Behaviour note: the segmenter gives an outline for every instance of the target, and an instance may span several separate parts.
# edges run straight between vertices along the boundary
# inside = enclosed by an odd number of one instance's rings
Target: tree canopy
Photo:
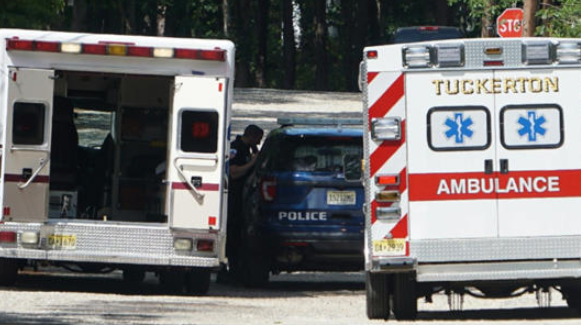
[[[397,27],[429,25],[456,26],[461,28],[467,37],[494,36],[495,18],[505,9],[513,6],[533,8],[537,20],[535,35],[562,37],[581,37],[581,0],[411,0],[401,1],[379,0],[122,0],[0,0],[0,27],[143,35],[154,35],[175,37],[230,38],[237,46],[236,85],[240,87],[258,87],[352,91],[357,89],[357,74],[363,46],[389,43]]]

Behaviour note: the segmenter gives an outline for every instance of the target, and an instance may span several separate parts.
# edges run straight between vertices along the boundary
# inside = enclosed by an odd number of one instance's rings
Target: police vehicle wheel
[[[246,254],[243,264],[242,273],[242,280],[244,285],[248,287],[263,287],[268,283],[270,270],[267,260],[263,256],[255,254]]]
[[[366,295],[367,315],[369,319],[388,319],[390,314],[390,303],[389,276],[386,274],[375,274],[370,272],[366,272]]]
[[[416,283],[414,273],[399,273],[394,276],[393,309],[396,319],[401,320],[414,320],[417,316],[417,306]]]
[[[0,258],[0,286],[8,286],[12,285],[16,282],[18,273],[18,260],[13,259]]]
[[[209,269],[203,268],[193,268],[187,272],[185,282],[185,288],[187,293],[195,295],[205,295],[209,290],[211,279],[211,273]]]

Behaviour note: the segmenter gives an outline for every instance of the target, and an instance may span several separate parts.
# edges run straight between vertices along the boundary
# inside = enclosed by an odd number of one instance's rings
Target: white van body
[[[234,74],[234,46],[230,41],[117,35],[104,35],[43,31],[0,29],[0,135],[1,151],[0,200],[3,206],[0,228],[0,257],[8,270],[31,261],[53,262],[57,264],[97,264],[121,268],[129,274],[139,274],[145,271],[180,271],[190,283],[198,276],[209,282],[209,271],[225,263],[226,159]],[[107,115],[110,122],[109,136],[92,148],[78,144],[79,135],[93,132],[102,121],[90,119],[92,113]],[[90,117],[79,125],[77,118],[79,114]],[[11,270],[5,279],[14,277]]]
[[[366,255],[368,314],[369,318],[387,318],[391,309],[399,319],[414,318],[417,312],[417,298],[442,290],[448,293],[470,293],[477,296],[512,296],[525,289],[547,294],[550,287],[559,288],[572,307],[580,307],[581,247],[581,132],[581,72],[579,39],[524,38],[520,39],[465,39],[369,47],[365,49],[362,69],[366,131],[365,141],[366,223]]]

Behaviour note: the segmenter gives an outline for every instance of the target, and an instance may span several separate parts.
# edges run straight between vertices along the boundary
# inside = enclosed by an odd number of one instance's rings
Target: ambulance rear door
[[[225,133],[227,113],[227,91],[228,87],[226,78],[195,76],[177,76],[175,80],[172,106],[170,155],[167,163],[169,182],[166,207],[169,216],[170,226],[174,228],[219,229],[222,219],[222,204],[224,204],[225,146]]]
[[[528,70],[496,71],[495,78],[503,83],[510,81],[516,89],[509,88],[495,96],[498,114],[496,123],[500,126],[497,148],[497,154],[499,169],[498,200],[499,212],[499,237],[576,235],[581,234],[581,77],[578,69],[543,69],[541,70]]]
[[[8,96],[7,111],[4,115],[5,135],[3,146],[2,177],[1,181],[3,192],[3,221],[32,222],[41,222],[48,219],[48,210],[51,124],[54,81],[54,70],[10,68],[8,78]]]
[[[480,81],[492,79],[493,75],[492,71],[477,71],[431,72],[406,72],[406,99],[407,103],[406,138],[408,149],[409,233],[411,240],[454,238],[483,238],[496,237],[498,224],[496,195],[492,187],[495,172],[496,150],[493,144],[496,142],[493,122],[496,118],[494,108],[494,96],[485,91]]]

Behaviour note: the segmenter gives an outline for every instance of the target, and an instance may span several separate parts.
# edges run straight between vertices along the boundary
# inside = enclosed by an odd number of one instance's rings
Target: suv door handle
[[[509,166],[508,159],[500,159],[500,173],[503,174],[507,174],[509,171]]]
[[[491,159],[488,159],[484,160],[484,170],[485,174],[492,174],[493,172],[493,160]]]

